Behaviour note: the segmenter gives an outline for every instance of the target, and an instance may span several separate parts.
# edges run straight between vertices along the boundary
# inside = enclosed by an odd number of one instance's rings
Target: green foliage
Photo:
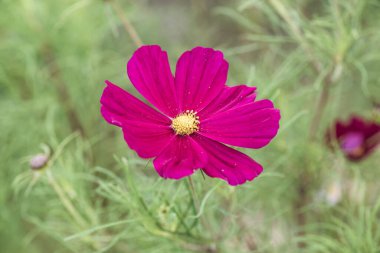
[[[377,0],[269,1],[248,0],[236,1],[219,0],[167,1],[65,0],[61,1],[3,0],[0,4],[0,159],[0,238],[1,252],[84,252],[257,252],[264,253],[305,252],[370,253],[380,252],[378,164],[380,160],[378,151],[361,163],[348,163],[339,152],[332,153],[326,146],[324,137],[326,129],[337,119],[356,113],[370,117],[375,114],[372,102],[380,103],[379,55],[380,35],[380,6]],[[180,53],[198,44],[222,49],[230,64],[229,85],[243,83],[258,87],[259,98],[272,98],[282,114],[280,133],[270,145],[260,150],[243,150],[265,167],[264,173],[252,182],[235,188],[215,179],[204,178],[199,171],[189,180],[172,181],[159,178],[150,161],[140,159],[125,144],[119,129],[106,124],[99,113],[99,100],[106,78],[135,93],[125,74],[125,64],[136,47],[127,30],[123,16],[127,18],[144,43],[161,44],[169,53],[173,66]],[[28,161],[38,153],[49,153],[49,161],[42,170],[29,170]]]
[[[380,228],[378,220],[379,219],[380,207],[379,202],[374,206],[367,206],[363,203],[354,209],[349,203],[348,207],[344,207],[336,210],[334,216],[330,217],[328,221],[311,228],[310,234],[306,236],[302,239],[309,245],[309,252],[335,252],[339,253],[352,252],[379,252],[380,248]]]

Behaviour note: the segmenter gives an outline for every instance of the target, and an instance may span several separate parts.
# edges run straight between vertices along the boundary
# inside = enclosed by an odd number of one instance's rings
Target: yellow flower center
[[[173,119],[172,122],[171,126],[177,135],[189,135],[199,130],[199,118],[193,110],[186,110],[185,112],[180,114]]]
[[[349,151],[348,153],[353,156],[355,157],[359,157],[363,155],[365,151],[363,147],[360,146],[354,149]]]

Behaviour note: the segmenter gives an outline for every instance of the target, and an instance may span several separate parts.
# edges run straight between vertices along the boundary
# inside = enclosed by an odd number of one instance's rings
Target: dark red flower
[[[358,161],[364,158],[370,154],[380,142],[380,125],[377,123],[372,121],[366,120],[358,116],[352,116],[347,124],[338,120],[333,128],[329,131],[328,135],[328,139],[331,144],[333,140],[336,140],[345,156],[352,161]]]

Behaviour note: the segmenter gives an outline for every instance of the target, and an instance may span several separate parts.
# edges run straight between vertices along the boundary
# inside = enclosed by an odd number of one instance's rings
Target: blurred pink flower
[[[246,155],[223,144],[256,149],[266,146],[276,135],[279,127],[280,114],[279,110],[274,108],[270,100],[255,101],[256,95],[255,88],[242,85],[231,87],[226,86],[228,63],[224,60],[222,52],[209,48],[197,47],[182,54],[177,63],[175,77],[173,77],[166,52],[156,45],[140,47],[127,64],[127,73],[132,83],[140,94],[157,109],[157,110],[139,100],[126,91],[108,81],[101,98],[101,112],[106,121],[122,128],[125,140],[131,149],[135,150],[141,158],[154,158],[153,163],[156,170],[162,178],[179,179],[190,175],[198,169],[203,170],[208,176],[220,178],[227,181],[231,185],[237,185],[242,184],[248,180],[252,180],[262,172],[262,166]]]
[[[377,123],[372,121],[368,121],[358,116],[354,116],[346,123],[337,121],[333,127],[328,133],[328,139],[331,144],[332,139],[337,141],[342,151],[347,158],[352,161],[358,161],[364,158],[370,154],[380,142],[380,125]]]

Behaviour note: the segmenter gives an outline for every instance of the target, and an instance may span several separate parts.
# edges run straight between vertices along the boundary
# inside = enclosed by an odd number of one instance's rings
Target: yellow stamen
[[[177,135],[189,135],[199,130],[199,118],[193,110],[186,110],[185,112],[180,114],[173,119],[172,122],[171,126]]]

